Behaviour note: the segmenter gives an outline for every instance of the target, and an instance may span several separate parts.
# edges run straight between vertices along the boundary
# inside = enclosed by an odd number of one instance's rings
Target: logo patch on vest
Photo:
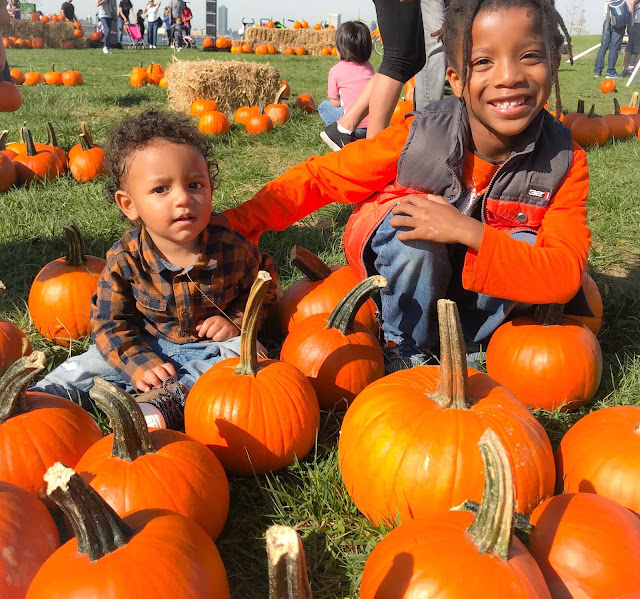
[[[528,196],[541,199],[548,200],[550,197],[550,191],[542,189],[538,189],[532,186],[528,191]]]

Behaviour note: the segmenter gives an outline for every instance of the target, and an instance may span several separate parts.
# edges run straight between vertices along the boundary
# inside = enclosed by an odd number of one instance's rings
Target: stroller
[[[124,28],[130,38],[129,49],[144,49],[145,45],[142,39],[142,35],[139,26],[136,24],[129,24],[125,23]]]

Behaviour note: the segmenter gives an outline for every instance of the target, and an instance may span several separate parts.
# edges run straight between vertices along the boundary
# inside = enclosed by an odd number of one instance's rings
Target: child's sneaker
[[[357,140],[358,138],[355,132],[345,133],[339,131],[337,122],[334,122],[326,127],[324,131],[319,134],[324,143],[330,147],[334,151],[339,151],[347,144]]]
[[[385,372],[386,375],[390,374],[399,370],[409,369],[415,366],[426,364],[432,359],[432,354],[426,354],[414,346],[406,342],[394,343],[396,342],[387,342],[383,349]]]
[[[616,79],[621,77],[621,75],[620,75],[615,72],[613,73],[607,73],[605,77],[605,78],[610,79]]]
[[[179,430],[183,429],[184,417],[184,407],[188,390],[185,386],[178,382],[172,377],[168,377],[163,381],[162,388],[156,388],[138,395],[135,400],[139,403],[149,403],[156,407],[163,417],[168,429]]]

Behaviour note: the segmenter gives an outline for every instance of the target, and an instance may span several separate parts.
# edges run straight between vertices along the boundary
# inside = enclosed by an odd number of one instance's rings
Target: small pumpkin
[[[609,132],[606,122],[595,116],[595,105],[592,105],[590,112],[586,117],[577,119],[571,126],[571,135],[573,140],[582,147],[603,146],[606,142],[608,138]]]
[[[249,107],[245,106],[241,106],[236,109],[234,116],[234,122],[245,125],[249,118],[254,115],[259,114],[260,110],[259,106],[253,106]]]
[[[12,187],[16,182],[17,178],[15,166],[10,158],[4,154],[0,152],[0,191],[5,191]],[[0,328],[3,321],[0,318]],[[0,363],[0,372],[2,372],[2,367]]]
[[[30,71],[25,72],[25,79],[24,84],[28,86],[37,85],[43,83],[43,78],[40,73],[33,70],[32,66]]]
[[[218,111],[210,111],[205,113],[200,117],[199,124],[199,128],[202,133],[210,135],[223,135],[229,133],[230,129],[230,123],[229,119],[225,113]]]
[[[218,108],[217,102],[213,100],[209,99],[198,98],[192,102],[190,109],[190,114],[195,117],[199,118],[207,112],[216,111]]]
[[[68,164],[68,160],[67,155],[63,148],[58,144],[57,137],[53,125],[50,121],[46,122],[47,133],[48,135],[47,144],[51,149],[52,147],[54,152],[59,159],[63,167],[63,170],[67,168]]]
[[[72,69],[63,72],[62,78],[63,85],[68,86],[79,86],[83,84],[83,76],[79,71]]]
[[[212,48],[214,45],[213,39],[209,37],[205,37],[202,42],[202,47],[205,48]]]
[[[281,82],[284,87],[284,88],[281,93],[281,97],[283,98],[287,98],[288,99],[290,95],[290,87],[286,80],[281,80]]]
[[[296,20],[293,24],[293,29],[300,29],[302,26],[300,22]]]
[[[30,288],[28,300],[29,313],[36,329],[44,336],[59,345],[70,346],[70,340],[83,338],[91,334],[90,318],[90,302],[97,289],[97,280],[106,263],[104,259],[85,255],[81,234],[72,222],[62,225],[69,243],[67,256],[50,262],[39,271]]]
[[[570,129],[575,121],[586,116],[584,109],[584,100],[579,99],[577,104],[577,108],[575,112],[568,112],[564,117],[562,122],[564,126]]]
[[[638,108],[637,104],[638,100],[638,91],[633,92],[629,105],[620,107],[620,112],[623,114],[630,114],[628,115],[638,114]]]
[[[286,47],[284,51],[284,54],[287,56],[295,55],[295,51],[293,47]]]
[[[262,134],[264,133],[273,131],[274,124],[270,117],[265,114],[253,114],[246,122],[245,126],[247,133],[254,135]]]
[[[75,28],[73,32],[74,37],[78,38],[82,38],[84,35],[84,30],[81,28]]]
[[[43,39],[39,37],[34,37],[32,40],[32,48],[37,49],[44,49],[45,45],[45,43]]]
[[[53,64],[51,71],[45,73],[43,77],[45,82],[49,85],[62,85],[62,73],[55,70],[55,64]]]
[[[129,82],[132,87],[143,87],[147,82],[147,76],[148,78],[146,71],[144,73],[137,71],[131,73],[129,78]]]
[[[35,11],[31,13],[31,21],[39,21],[41,16],[41,13],[37,11]]]
[[[49,599],[54,596],[63,597],[99,597],[103,599],[136,599],[149,596],[151,580],[154,599],[230,599],[230,594],[225,569],[214,542],[198,525],[182,515],[164,510],[146,510],[129,515],[122,520],[78,474],[61,463],[57,463],[48,470],[45,476],[49,498],[56,502],[71,523],[75,536],[50,556],[36,575],[26,595],[26,599]]]
[[[80,124],[81,132],[85,137],[90,147],[102,147],[94,142],[92,134],[90,129],[88,125],[84,120]],[[82,151],[82,147],[81,142],[73,146],[69,149],[68,156],[68,160],[71,161],[78,152]]]
[[[160,80],[158,83],[158,86],[163,88],[167,88],[168,86],[168,79],[166,75],[164,75]]]
[[[269,55],[273,55],[276,54],[276,49],[274,45],[272,44],[268,44],[267,47],[267,52]]]
[[[607,94],[612,92],[617,89],[616,88],[616,83],[614,79],[609,78],[605,78],[602,82],[600,86],[600,88],[601,92]]]
[[[18,69],[11,69],[10,73],[14,84],[16,85],[20,85],[24,84],[25,80],[25,77],[23,73]]]
[[[0,376],[4,373],[10,365],[24,355],[29,355],[32,350],[29,340],[21,329],[8,320],[0,319]],[[2,161],[9,159],[0,154],[0,183],[2,179]],[[0,293],[6,289],[0,280]]]
[[[273,104],[270,104],[265,107],[264,113],[269,116],[275,125],[283,124],[291,120],[291,113],[290,109],[288,105],[283,103],[277,103]]]
[[[245,43],[246,44],[242,44],[241,49],[242,49],[242,53],[253,53],[253,48],[251,44]]]
[[[147,73],[146,76],[146,82],[151,85],[159,85],[159,83],[162,78],[161,74],[155,73]]]
[[[107,173],[105,161],[105,152],[100,146],[92,145],[84,134],[79,134],[81,151],[75,153],[73,157],[69,162],[69,169],[76,180],[83,182],[88,181],[92,181],[99,176]]]
[[[266,55],[268,51],[267,46],[266,44],[260,44],[256,46],[255,50],[255,54],[258,55]]]
[[[331,55],[331,49],[327,47],[323,47],[321,51],[321,56],[327,56]]]
[[[303,111],[308,113],[312,113],[316,111],[317,105],[314,99],[308,94],[302,94],[297,97],[295,101],[295,105]]]
[[[102,42],[104,38],[104,33],[95,31],[90,33],[90,40],[94,43],[98,43]]]
[[[22,96],[20,91],[13,81],[5,81],[1,72],[0,74],[0,112],[14,112],[19,109],[22,104]]]
[[[21,130],[26,147],[24,151],[17,153],[13,160],[16,169],[17,181],[20,186],[34,180],[54,179],[60,175],[63,171],[64,167],[52,148],[36,150],[31,133],[24,125]]]
[[[315,23],[313,29],[317,31],[318,31],[322,29],[322,25],[319,23]]]
[[[614,113],[605,115],[600,119],[607,125],[609,132],[609,139],[618,140],[622,140],[630,138],[634,136],[636,131],[633,118],[629,115],[621,114],[620,110],[620,106],[616,98],[614,98]]]
[[[309,27],[308,22],[306,20],[302,20],[301,23],[301,28],[306,29]]]
[[[156,74],[161,76],[164,75],[164,69],[160,64],[156,63],[152,63],[147,66],[146,71],[147,73],[152,74]]]
[[[295,49],[295,51],[296,55],[301,56],[305,54],[306,54],[306,48],[305,50],[304,46],[297,46]]]

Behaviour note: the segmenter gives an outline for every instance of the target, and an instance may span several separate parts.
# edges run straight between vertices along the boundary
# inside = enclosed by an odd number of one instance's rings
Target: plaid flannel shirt
[[[92,299],[91,316],[92,336],[101,354],[113,366],[134,386],[147,370],[165,362],[154,353],[144,339],[145,334],[163,338],[178,344],[207,341],[207,338],[199,338],[195,329],[196,324],[212,316],[225,314],[240,327],[249,291],[259,270],[267,270],[273,278],[272,285],[264,300],[261,316],[262,321],[270,304],[275,300],[277,275],[271,257],[258,251],[256,247],[243,236],[229,229],[209,224],[202,234],[201,251],[194,263],[184,269],[168,263],[159,257],[145,228],[130,230],[110,249],[106,256],[107,264],[99,278],[97,292]]]

